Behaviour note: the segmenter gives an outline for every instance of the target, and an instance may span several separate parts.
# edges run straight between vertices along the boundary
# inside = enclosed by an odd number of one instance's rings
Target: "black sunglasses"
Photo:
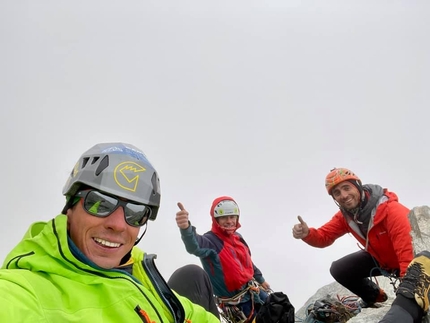
[[[139,227],[144,225],[150,217],[152,211],[150,206],[124,201],[116,197],[109,195],[96,190],[84,190],[76,193],[75,197],[83,198],[83,206],[87,213],[97,217],[106,217],[112,214],[118,207],[122,206],[124,211],[125,220],[128,225],[135,227]]]

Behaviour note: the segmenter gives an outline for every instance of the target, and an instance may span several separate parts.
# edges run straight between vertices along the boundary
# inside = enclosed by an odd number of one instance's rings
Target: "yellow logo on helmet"
[[[79,160],[75,165],[73,169],[72,174],[71,176],[74,177],[76,176],[79,170]]]
[[[138,185],[139,177],[138,173],[146,171],[146,169],[140,165],[134,162],[127,161],[119,164],[115,167],[114,172],[114,178],[117,185],[126,190],[130,191],[135,192]]]
[[[67,180],[65,185],[65,189],[66,187],[68,188],[73,177],[74,178],[76,176],[79,171],[79,162],[77,162],[74,167]]]

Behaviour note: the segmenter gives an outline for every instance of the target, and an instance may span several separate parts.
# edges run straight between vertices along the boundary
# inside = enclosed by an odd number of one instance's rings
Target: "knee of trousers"
[[[188,276],[191,278],[193,278],[205,276],[207,275],[205,271],[199,266],[194,264],[189,264],[187,265],[186,265],[177,269],[177,272],[179,272],[183,275],[181,276]]]
[[[330,267],[330,273],[335,280],[338,281],[342,281],[349,278],[349,274],[343,267],[338,261],[333,261]]]

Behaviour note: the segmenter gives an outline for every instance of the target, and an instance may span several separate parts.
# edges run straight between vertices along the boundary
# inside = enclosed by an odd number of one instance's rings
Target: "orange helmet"
[[[340,183],[348,180],[352,180],[356,181],[359,186],[361,186],[361,181],[353,172],[348,169],[344,168],[335,168],[330,171],[330,172],[326,177],[325,182],[325,186],[329,195],[331,195],[331,192],[334,187]]]

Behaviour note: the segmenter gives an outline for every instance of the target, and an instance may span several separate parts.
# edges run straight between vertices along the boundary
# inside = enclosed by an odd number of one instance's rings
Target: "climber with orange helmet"
[[[250,321],[267,297],[266,291],[270,289],[270,286],[263,276],[261,272],[252,262],[250,249],[241,235],[235,231],[241,227],[239,222],[240,210],[235,200],[228,196],[220,196],[213,201],[210,211],[212,222],[211,230],[202,235],[198,234],[195,227],[190,224],[188,212],[181,203],[177,203],[180,210],[176,214],[176,223],[180,229],[181,237],[188,252],[200,258],[203,267],[210,277],[214,292],[221,306],[233,305]]]
[[[299,223],[294,225],[292,232],[294,238],[302,240],[313,247],[324,248],[330,246],[334,241],[347,233],[351,233],[358,241],[362,245],[362,249],[333,262],[330,269],[330,273],[336,281],[360,297],[359,301],[361,307],[369,307],[378,302],[383,302],[387,300],[387,294],[372,280],[372,276],[389,275],[403,277],[409,264],[414,258],[412,240],[410,233],[411,228],[408,218],[409,209],[400,203],[396,194],[378,185],[370,184],[363,185],[359,177],[350,170],[345,168],[333,168],[326,177],[325,182],[326,190],[339,208],[338,212],[326,223],[319,228],[310,228],[300,215],[298,217]]]

